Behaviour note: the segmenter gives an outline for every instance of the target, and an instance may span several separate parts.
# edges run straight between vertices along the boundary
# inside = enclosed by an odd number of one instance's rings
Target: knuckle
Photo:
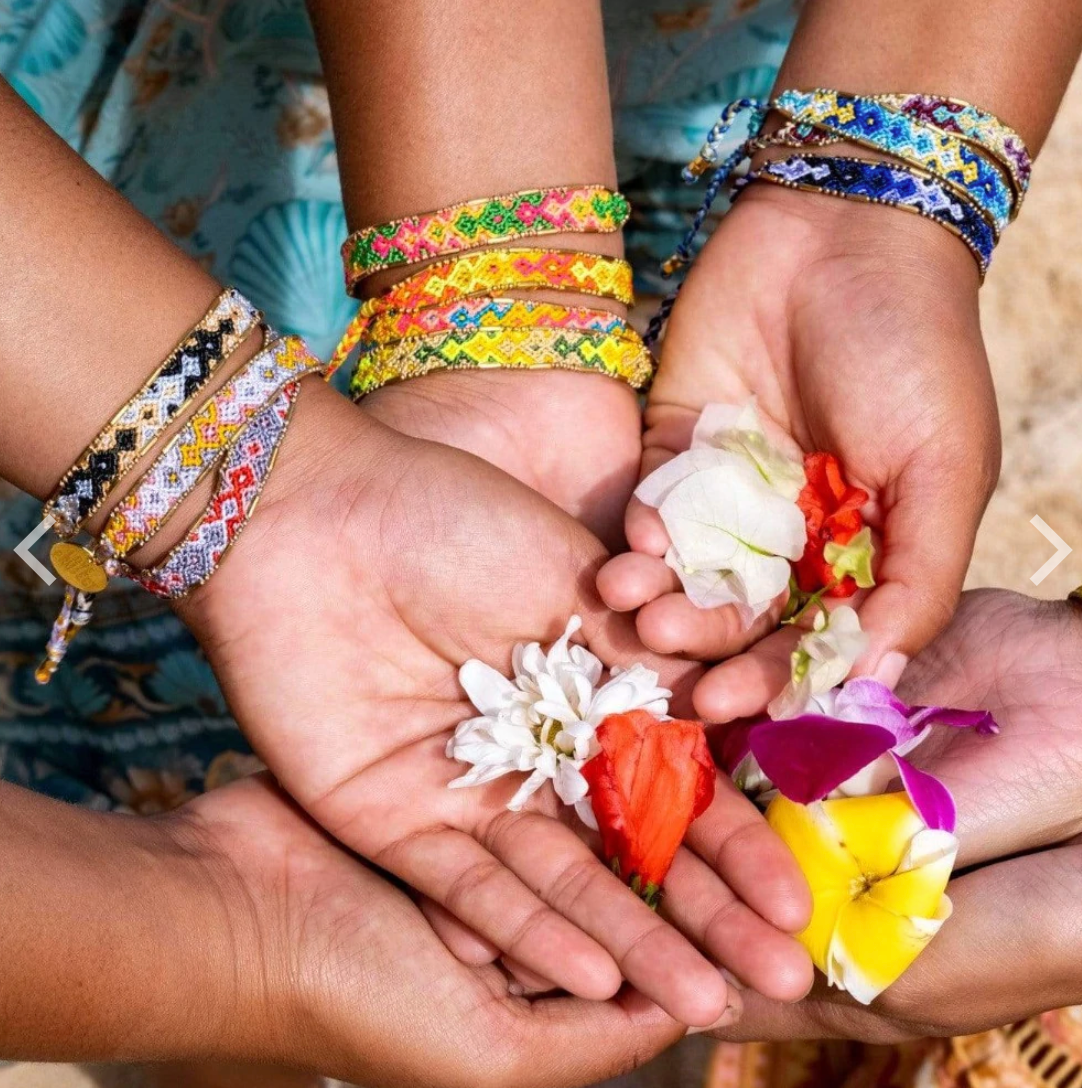
[[[462,912],[469,902],[476,899],[479,891],[499,882],[503,879],[505,871],[501,863],[493,859],[485,859],[470,865],[460,871],[452,880],[443,898],[443,906],[457,917],[463,917]]]
[[[608,873],[599,864],[593,856],[577,860],[566,867],[550,891],[548,898],[553,907],[566,916],[570,915],[595,887],[598,879],[604,879]]]
[[[719,947],[724,936],[723,932],[739,905],[735,897],[730,897],[712,910],[705,923],[703,930],[703,939],[706,947],[711,948]]]
[[[649,956],[650,946],[653,942],[655,937],[669,930],[669,926],[660,919],[655,919],[655,923],[647,925],[627,941],[625,945],[616,956],[617,962],[623,974],[628,977],[628,970],[633,970],[633,964],[635,960],[645,954]]]

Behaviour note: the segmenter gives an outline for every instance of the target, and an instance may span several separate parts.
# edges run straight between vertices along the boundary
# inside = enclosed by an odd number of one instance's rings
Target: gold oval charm
[[[53,545],[50,551],[50,558],[53,568],[64,581],[75,589],[87,593],[98,593],[103,591],[108,583],[108,574],[87,549],[81,546],[66,542],[61,542]]]

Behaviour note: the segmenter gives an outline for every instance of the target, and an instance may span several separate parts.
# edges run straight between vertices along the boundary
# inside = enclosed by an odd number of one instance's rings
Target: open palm
[[[995,402],[977,319],[975,266],[964,246],[934,224],[895,211],[754,184],[743,193],[693,266],[668,325],[661,366],[647,405],[643,473],[687,447],[698,414],[707,402],[742,404],[754,395],[767,425],[793,439],[804,451],[827,450],[840,457],[852,482],[870,492],[869,521],[882,539],[877,590],[862,604],[862,620],[873,641],[864,666],[873,668],[888,651],[916,652],[948,621],[958,595],[981,512],[997,474],[999,446]],[[602,595],[614,608],[639,609],[638,630],[647,644],[662,652],[681,652],[708,659],[732,653],[748,644],[732,608],[694,609],[661,559],[669,543],[657,512],[633,501],[627,515],[627,535],[634,554],[616,558],[601,578]],[[756,663],[737,658],[700,690],[699,711],[717,720],[758,711],[775,692],[761,690]]]
[[[710,1023],[725,1010],[725,983],[705,958],[626,889],[572,829],[555,819],[555,798],[543,790],[530,810],[513,814],[504,807],[520,783],[506,778],[466,791],[445,788],[463,770],[444,755],[449,733],[470,711],[457,680],[457,668],[473,656],[505,669],[515,641],[556,638],[573,612],[583,616],[586,641],[608,665],[645,657],[631,623],[606,611],[592,587],[605,550],[584,528],[542,498],[474,457],[387,431],[325,387],[315,385],[304,394],[272,491],[233,555],[183,612],[203,643],[238,721],[284,787],[335,837],[437,902],[517,962],[582,997],[609,998],[625,978],[683,1023]],[[673,920],[730,969],[779,997],[797,997],[810,978],[806,958],[795,942],[766,923],[797,930],[808,912],[807,892],[790,855],[736,791],[723,787],[692,835],[670,881]],[[674,665],[663,679],[687,690],[691,667]]]

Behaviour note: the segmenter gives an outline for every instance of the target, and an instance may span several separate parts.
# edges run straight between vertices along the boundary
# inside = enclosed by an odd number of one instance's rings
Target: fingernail
[[[511,981],[508,985],[508,992],[511,997],[524,997],[526,993],[526,988],[520,983],[516,981]]]
[[[705,1027],[690,1027],[685,1034],[689,1036],[705,1033],[731,1026],[739,1020],[742,1014],[742,1004],[732,1001],[726,1008],[723,1014],[715,1023]]]
[[[872,674],[872,678],[878,681],[892,690],[899,681],[909,661],[907,656],[897,651],[889,651],[881,659]]]
[[[745,989],[745,985],[738,979],[727,969],[721,967],[720,972],[721,974],[728,984],[738,991],[741,991]]]

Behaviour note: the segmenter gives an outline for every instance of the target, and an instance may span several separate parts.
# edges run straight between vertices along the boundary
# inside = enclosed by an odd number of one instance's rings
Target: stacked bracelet
[[[939,178],[976,203],[988,217],[998,234],[1010,221],[1014,203],[1014,191],[1002,166],[956,135],[936,128],[922,120],[894,109],[882,100],[834,91],[820,90],[809,92],[785,90],[773,100],[773,108],[796,122],[885,153]]]
[[[910,211],[939,223],[962,239],[977,259],[982,279],[990,260],[995,238],[991,227],[974,206],[962,200],[937,179],[907,166],[853,158],[828,156],[792,156],[786,159],[767,161],[740,180],[740,187],[757,180],[806,191],[900,208]]]
[[[388,383],[418,377],[440,370],[500,368],[505,369],[567,369],[601,374],[624,381],[635,389],[645,388],[653,374],[653,362],[637,334],[629,328],[622,334],[584,330],[577,331],[540,327],[506,328],[496,327],[446,332],[402,341],[388,347],[375,348],[363,356],[351,383],[351,392],[357,400]]]
[[[613,232],[621,229],[631,211],[625,197],[601,186],[529,190],[471,201],[422,215],[412,216],[355,232],[342,244],[347,290],[356,295],[365,279],[378,271],[493,244],[556,233]]]
[[[959,237],[973,253],[983,278],[1001,231],[1018,212],[1031,180],[1032,160],[1020,136],[993,115],[969,103],[949,97],[910,93],[896,93],[865,96],[824,89],[805,91],[789,89],[766,101],[747,98],[728,104],[710,131],[698,155],[682,172],[689,185],[710,171],[712,175],[702,203],[675,253],[662,264],[662,275],[670,276],[692,260],[698,235],[716,197],[756,152],[772,147],[820,149],[834,143],[852,141],[888,157],[886,161],[804,154],[762,164],[735,183],[738,189],[754,181],[909,210],[935,221]],[[645,342],[651,345],[660,335],[679,290],[678,286],[663,302],[646,335]],[[723,158],[719,147],[740,116],[748,118],[748,136]],[[764,135],[764,124],[772,110],[787,119],[780,129]]]
[[[144,384],[99,433],[64,477],[44,507],[43,516],[52,520],[55,531],[62,537],[70,536],[99,509],[114,486],[154,444],[185,404],[204,387],[216,370],[262,320],[262,314],[231,287],[220,294],[203,318],[189,331]]]
[[[286,433],[302,377],[326,370],[298,337],[280,337],[266,329],[267,345],[206,401],[164,447],[128,493],[114,506],[98,539],[85,547],[66,541],[54,545],[51,554],[54,566],[67,584],[63,605],[51,632],[45,658],[35,675],[39,682],[47,683],[58,667],[76,633],[90,621],[95,597],[115,574],[127,576],[158,595],[174,599],[183,596],[212,576],[252,515]],[[146,436],[163,437],[167,422],[191,404],[208,379],[204,371],[217,365],[228,352],[222,348],[262,318],[233,291],[225,291],[212,310],[94,442],[90,453],[118,446],[124,457],[113,457],[108,474],[98,471],[93,484],[72,491],[68,485],[95,461],[86,455],[67,473],[56,495],[85,500],[83,506],[71,503],[72,520],[63,526],[73,532],[91,513],[80,517],[80,510],[98,510],[108,492],[154,443]],[[126,558],[152,539],[180,508],[199,482],[214,468],[219,469],[213,498],[179,543],[150,570],[136,570]],[[192,351],[191,343],[206,345],[210,336],[219,337],[211,352]],[[135,438],[117,440],[126,426]],[[221,308],[234,307],[223,319]]]
[[[364,279],[377,270],[440,258],[360,306],[333,355],[328,369],[336,370],[355,349],[360,354],[349,388],[357,400],[385,385],[448,368],[574,369],[609,375],[641,390],[652,378],[653,362],[640,336],[622,317],[603,309],[503,297],[503,292],[547,289],[591,295],[625,305],[632,304],[631,269],[624,261],[595,254],[539,248],[499,248],[480,253],[466,251],[509,241],[555,233],[607,232],[620,230],[630,211],[623,195],[600,186],[534,190],[478,200],[356,232],[343,245],[347,290],[357,293]]]

